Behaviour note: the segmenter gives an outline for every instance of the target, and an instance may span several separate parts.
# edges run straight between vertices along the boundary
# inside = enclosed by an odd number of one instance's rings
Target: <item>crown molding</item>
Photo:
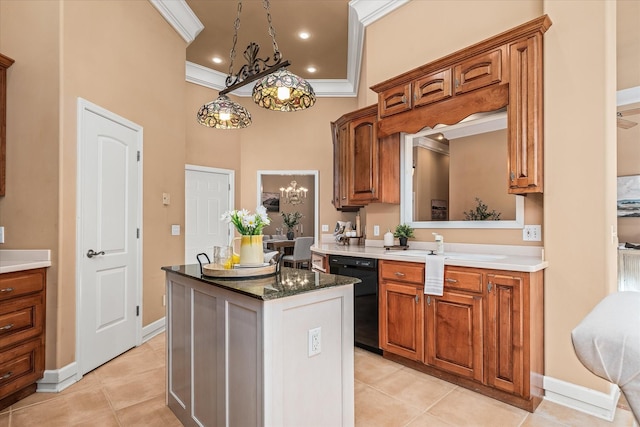
[[[411,0],[350,0],[349,5],[348,48],[347,79],[307,80],[312,86],[317,97],[353,97],[357,96],[361,66],[364,41],[365,27]],[[191,62],[186,61],[186,81],[213,89],[218,91],[226,88],[225,84],[226,74],[211,69]],[[180,9],[188,7],[183,0],[150,0],[153,4],[172,5],[176,3],[181,4]],[[243,87],[231,92],[235,96],[246,97],[251,97],[251,88]],[[168,19],[163,12],[159,9],[168,22],[182,34],[178,28],[183,28],[186,24],[178,25]],[[172,16],[183,16],[173,12]],[[197,18],[189,8],[193,17]]]
[[[204,26],[184,0],[149,0],[152,5],[156,8],[165,19],[186,42],[190,44],[204,28]]]

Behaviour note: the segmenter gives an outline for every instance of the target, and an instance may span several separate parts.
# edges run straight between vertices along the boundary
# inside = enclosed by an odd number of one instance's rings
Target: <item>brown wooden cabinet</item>
[[[6,83],[6,71],[14,62],[14,60],[4,55],[0,54],[0,196],[4,196],[6,188]]]
[[[400,147],[400,141],[399,134],[386,137],[380,140],[377,136],[377,106],[373,105],[347,114],[332,123],[332,127],[334,150],[334,194],[332,202],[337,209],[345,211],[354,210],[373,202],[394,203],[399,203],[400,199],[399,177]]]
[[[370,88],[378,93],[378,117],[377,130],[379,139],[401,132],[413,134],[426,127],[433,127],[438,124],[454,124],[475,113],[495,111],[506,107],[508,111],[508,192],[514,194],[543,193],[543,124],[542,120],[543,94],[543,35],[551,24],[550,19],[545,15],[493,37],[375,85]]]
[[[481,284],[481,275],[476,272],[468,272],[449,267],[445,271],[445,290],[442,296],[425,295],[425,363],[453,373],[460,376],[483,382],[483,302]]]
[[[380,330],[381,346],[386,357],[496,398],[530,411],[535,410],[543,397],[542,379],[544,375],[543,346],[543,271],[529,273],[449,266],[445,267],[443,296],[423,295],[424,267],[422,263],[382,261],[380,269]],[[420,350],[413,347],[420,342],[424,344],[423,359],[419,358]],[[423,298],[422,309],[415,308],[412,303]],[[424,334],[422,340],[413,336],[420,332]]]
[[[384,350],[412,360],[422,361],[424,348],[422,329],[424,315],[422,307],[424,272],[424,265],[419,263],[407,263],[382,260],[379,264],[379,274],[380,278],[379,291],[379,327],[380,347]]]
[[[5,408],[36,391],[36,381],[42,377],[44,372],[45,302],[46,269],[41,268],[16,272],[0,274],[0,409]]]

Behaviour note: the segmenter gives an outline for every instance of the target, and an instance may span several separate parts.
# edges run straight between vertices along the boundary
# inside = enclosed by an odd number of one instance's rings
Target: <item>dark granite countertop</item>
[[[316,290],[358,283],[362,281],[356,278],[285,267],[282,267],[280,272],[276,274],[257,278],[225,279],[201,275],[200,265],[196,264],[161,267],[167,272],[175,273],[188,278],[197,280],[203,283],[212,285],[255,298],[266,301],[292,296]]]

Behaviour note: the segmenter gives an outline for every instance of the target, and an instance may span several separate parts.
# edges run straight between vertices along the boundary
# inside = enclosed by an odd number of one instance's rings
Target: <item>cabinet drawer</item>
[[[35,269],[20,272],[6,273],[0,275],[0,301],[19,296],[37,292],[43,290],[45,281],[45,269]]]
[[[452,290],[454,289],[482,293],[482,273],[477,271],[446,267],[444,274],[444,288]]]
[[[413,84],[414,107],[426,105],[452,97],[452,87],[451,70],[450,68],[429,75],[423,78],[416,80]]]
[[[403,262],[385,261],[387,260],[380,262],[380,275],[382,279],[394,281],[415,283],[420,284],[424,284],[425,276],[425,271],[424,264],[411,262]]]
[[[44,304],[42,295],[28,296],[30,297],[17,298],[3,303],[0,307],[0,348],[4,348],[24,340],[37,336],[43,332],[43,310]]]
[[[405,84],[394,87],[378,94],[378,113],[380,118],[386,117],[412,109],[411,94],[411,83],[407,83]]]
[[[33,383],[43,376],[44,356],[44,347],[40,339],[35,339],[3,352],[0,356],[0,399],[1,399],[22,388]]]
[[[456,94],[467,92],[497,83],[502,82],[502,64],[504,56],[503,47],[495,50],[479,55],[473,57],[459,64],[454,67],[455,89]]]

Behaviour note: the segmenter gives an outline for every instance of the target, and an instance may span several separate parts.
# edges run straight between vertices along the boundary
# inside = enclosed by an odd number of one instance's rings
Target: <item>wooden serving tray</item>
[[[277,264],[273,264],[257,267],[238,267],[231,269],[225,269],[213,264],[202,265],[202,274],[209,277],[226,278],[240,278],[257,277],[275,274],[276,270]]]

